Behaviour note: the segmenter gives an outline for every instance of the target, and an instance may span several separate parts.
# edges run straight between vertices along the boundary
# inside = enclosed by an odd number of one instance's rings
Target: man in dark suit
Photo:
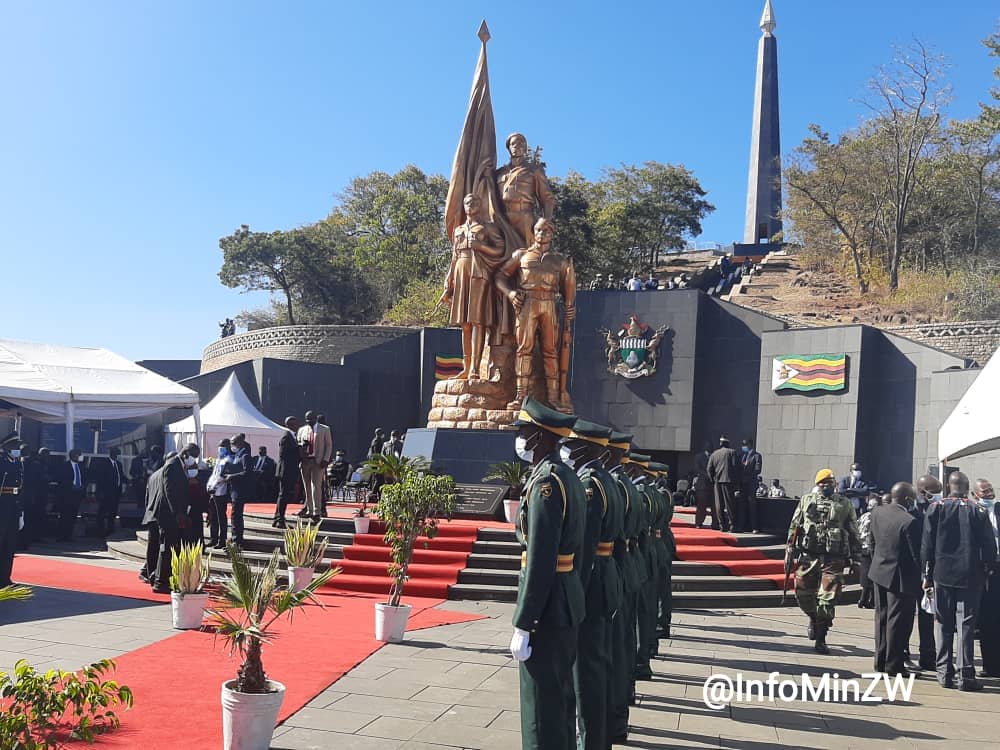
[[[840,478],[838,485],[837,493],[850,499],[859,517],[864,512],[869,493],[877,492],[877,486],[866,481],[863,477],[862,466],[858,463],[853,463],[851,467],[850,475]]]
[[[105,537],[113,533],[120,500],[127,482],[123,468],[119,459],[120,451],[116,446],[109,449],[109,457],[105,459],[92,459],[90,467],[97,485],[97,496],[98,506],[97,521],[99,532]]]
[[[753,440],[745,438],[742,442],[740,496],[738,503],[740,513],[739,530],[759,533],[757,490],[762,473],[762,455],[755,449]]]
[[[936,671],[936,649],[934,629],[934,615],[925,611],[918,605],[916,621],[919,639],[919,645],[918,666],[921,671]],[[943,497],[943,485],[937,477],[927,474],[918,478],[916,483],[917,497],[916,502],[911,512],[920,522],[922,532],[924,518],[931,503]]]
[[[980,648],[983,673],[991,677],[1000,677],[1000,571],[995,563],[988,578],[981,599],[979,618]],[[985,479],[977,479],[973,492],[985,511],[995,538],[1000,545],[1000,504],[996,501],[994,489],[991,483]]]
[[[948,479],[949,496],[932,503],[924,519],[921,554],[924,576],[923,588],[934,596],[936,614],[935,637],[937,652],[937,675],[939,683],[945,687],[957,687],[963,691],[979,691],[983,684],[976,679],[974,663],[974,638],[977,614],[986,573],[995,562],[997,550],[994,532],[987,517],[978,502],[968,500],[969,480],[962,472],[953,472]],[[957,665],[951,664],[956,633],[958,637]]]
[[[253,462],[252,472],[257,489],[257,498],[264,503],[275,500],[274,487],[274,482],[277,466],[274,460],[267,455],[267,449],[264,445],[258,448],[258,456]]]
[[[714,486],[715,498],[715,516],[718,521],[720,529],[724,532],[738,529],[734,527],[738,520],[735,504],[735,493],[740,485],[740,464],[736,451],[730,447],[730,443],[727,437],[723,436],[719,439],[720,446],[709,458],[707,469],[710,480]]]
[[[868,575],[875,588],[875,641],[876,645],[875,670],[893,675],[909,675],[904,666],[905,652],[913,626],[914,613],[920,590],[920,560],[919,551],[921,523],[909,512],[917,496],[911,484],[901,482],[893,486],[890,493],[891,502],[875,507],[872,511],[868,531],[868,547],[873,551]]]
[[[696,502],[695,525],[698,529],[703,526],[706,516],[711,512],[711,528],[719,530],[719,520],[713,509],[713,503],[714,488],[707,470],[708,462],[712,452],[711,443],[706,443],[703,451],[697,454],[694,459],[696,474],[695,492]]]
[[[276,476],[278,480],[278,496],[272,526],[276,528],[286,528],[285,514],[289,503],[294,500],[296,489],[300,475],[300,448],[297,440],[298,422],[295,417],[290,416],[285,419],[284,423],[286,430],[279,442],[279,455]]]
[[[83,464],[82,452],[77,448],[72,448],[69,453],[67,461],[60,467],[56,477],[59,487],[59,503],[58,507],[59,515],[57,530],[57,540],[66,542],[71,540],[81,504],[85,496],[88,477],[88,473]]]
[[[23,511],[20,495],[20,489],[22,485],[22,466],[19,453],[12,455],[10,451],[18,451],[19,438],[16,432],[12,432],[0,440],[0,588],[13,584],[11,578],[19,528]]]
[[[183,536],[190,524],[189,508],[190,500],[187,469],[196,468],[200,451],[198,446],[192,443],[187,445],[180,453],[167,459],[161,468],[151,475],[147,484],[146,506],[142,524],[148,524],[150,529],[149,544],[158,551],[156,569],[149,571],[149,581],[155,593],[170,593],[169,580],[171,572],[171,551],[180,549]]]
[[[255,476],[252,471],[253,467],[249,446],[242,433],[231,437],[231,445],[234,457],[231,463],[227,464],[224,470],[229,486],[231,502],[232,542],[241,547],[244,542],[244,507],[246,503],[252,501],[255,493]]]

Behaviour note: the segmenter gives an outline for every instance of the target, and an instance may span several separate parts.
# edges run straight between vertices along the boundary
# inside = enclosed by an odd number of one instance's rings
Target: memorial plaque
[[[501,502],[505,497],[508,488],[504,485],[494,484],[472,484],[456,483],[456,500],[454,518],[478,519],[501,519]]]

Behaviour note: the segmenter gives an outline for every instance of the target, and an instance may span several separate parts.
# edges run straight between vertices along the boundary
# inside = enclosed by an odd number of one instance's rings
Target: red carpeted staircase
[[[695,528],[692,523],[693,508],[677,508],[675,518],[670,524],[677,543],[677,556],[679,560],[724,566],[731,575],[772,581],[777,587],[781,587],[784,577],[783,558],[767,556],[757,546],[738,546],[738,540],[735,536],[708,528]]]
[[[458,582],[459,572],[465,568],[477,537],[477,526],[464,524],[448,523],[439,525],[437,537],[430,539],[420,536],[415,547],[405,588],[406,595],[448,598],[448,587]],[[390,550],[383,540],[381,524],[373,519],[369,534],[355,534],[352,544],[343,548],[343,559],[334,563],[343,571],[328,584],[333,588],[388,595],[392,582],[386,570],[390,562]]]

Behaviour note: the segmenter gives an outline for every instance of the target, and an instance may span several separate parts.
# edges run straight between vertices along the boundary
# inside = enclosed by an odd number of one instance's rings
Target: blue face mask
[[[229,456],[229,450],[224,447],[219,447],[218,452],[218,458],[223,459]]]
[[[750,452],[750,448],[746,446],[743,446],[742,448],[742,452],[744,453],[748,453]]]

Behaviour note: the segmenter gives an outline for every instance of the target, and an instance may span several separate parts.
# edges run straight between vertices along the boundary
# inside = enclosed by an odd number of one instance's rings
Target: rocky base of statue
[[[511,425],[517,418],[518,410],[506,408],[515,393],[512,385],[503,382],[479,379],[473,380],[452,379],[440,381],[436,384],[427,426],[429,428],[479,429],[487,430],[514,429]]]

